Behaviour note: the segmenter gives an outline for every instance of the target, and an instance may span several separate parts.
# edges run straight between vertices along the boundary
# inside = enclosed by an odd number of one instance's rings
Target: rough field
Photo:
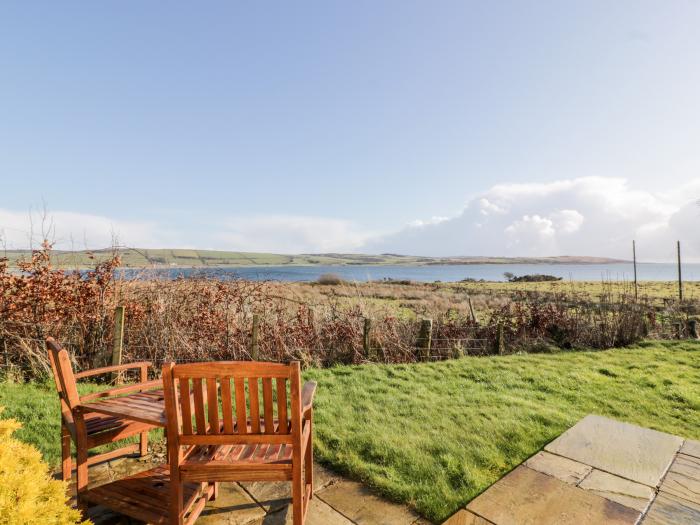
[[[316,457],[340,472],[363,481],[394,500],[408,503],[429,519],[440,522],[586,414],[594,413],[694,439],[700,439],[700,342],[648,342],[632,348],[605,351],[483,357],[422,364],[341,366],[306,370],[305,377],[319,382],[316,406]],[[52,384],[16,384],[0,382],[0,405],[7,406],[7,415],[19,418],[26,427],[17,433],[20,438],[37,445],[52,464],[57,464],[59,453],[59,410]]]
[[[477,315],[510,301],[521,293],[535,293],[550,297],[592,301],[613,300],[622,296],[630,297],[635,293],[631,283],[617,282],[577,282],[555,281],[535,283],[520,282],[516,283],[500,282],[435,283],[393,282],[347,283],[335,285],[320,285],[316,283],[285,283],[277,285],[279,295],[309,304],[323,304],[333,300],[352,305],[357,305],[369,312],[375,311],[380,312],[390,311],[401,317],[414,318],[422,316],[431,316],[451,310],[456,314],[469,314],[469,298]],[[664,299],[676,300],[678,291],[677,282],[659,282],[645,281],[638,284],[639,299],[658,305],[663,305]],[[684,287],[684,299],[691,303],[700,299],[700,282],[685,282]]]

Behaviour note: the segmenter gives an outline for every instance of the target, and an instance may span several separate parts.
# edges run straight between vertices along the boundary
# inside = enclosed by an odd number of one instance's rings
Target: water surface
[[[509,272],[516,275],[547,274],[574,281],[633,281],[633,267],[631,263],[610,264],[482,264],[414,266],[396,265],[366,265],[258,266],[227,268],[169,268],[150,270],[123,269],[119,272],[126,278],[143,278],[156,277],[173,279],[181,276],[186,277],[199,275],[224,279],[271,280],[292,282],[315,281],[320,275],[332,273],[348,281],[361,281],[389,279],[428,282],[454,282],[469,278],[490,281],[505,281],[504,273]],[[677,265],[669,263],[638,263],[638,280],[657,281],[671,281],[677,279]],[[683,281],[700,281],[700,263],[689,263],[682,266]]]

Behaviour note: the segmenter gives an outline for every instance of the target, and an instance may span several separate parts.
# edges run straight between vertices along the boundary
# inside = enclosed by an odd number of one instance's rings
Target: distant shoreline
[[[433,257],[392,254],[383,254],[377,255],[330,253],[288,255],[284,254],[245,252],[231,252],[207,250],[123,248],[119,250],[123,268],[136,269],[187,269],[200,268],[225,269],[249,267],[271,267],[288,266],[292,267],[321,266],[403,266],[408,267],[474,265],[511,265],[516,264],[559,265],[629,264],[631,261],[613,258],[582,256],[520,257],[459,256],[445,257]],[[109,258],[113,253],[111,249],[89,251],[52,251],[52,262],[56,267],[85,269],[93,267],[95,263]],[[4,254],[8,257],[10,266],[15,266],[18,260],[27,259],[32,253],[28,250],[7,250]]]

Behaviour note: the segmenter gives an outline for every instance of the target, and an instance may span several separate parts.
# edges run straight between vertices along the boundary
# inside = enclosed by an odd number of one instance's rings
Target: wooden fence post
[[[501,355],[505,354],[505,344],[504,327],[502,322],[498,324],[498,342],[497,340],[498,347],[498,351],[499,355]]]
[[[122,306],[117,306],[115,309],[113,334],[112,365],[120,365],[122,360],[124,329],[125,308]],[[112,379],[117,383],[121,382],[121,373],[117,372],[117,373],[112,374]]]
[[[423,319],[421,322],[419,336],[418,335],[417,347],[422,350],[422,354],[425,359],[427,359],[430,357],[430,353],[432,342],[432,331],[433,323],[432,319]]]
[[[675,334],[677,339],[682,339],[683,337],[683,323],[679,321],[673,323],[675,330]]]
[[[252,321],[251,346],[251,359],[256,362],[259,358],[259,314],[253,314]]]
[[[472,303],[470,295],[466,298],[468,299],[468,304],[472,321],[475,324],[479,323],[478,322]]]
[[[371,318],[364,318],[363,335],[363,350],[366,358],[371,359],[373,353],[370,345],[371,325]]]

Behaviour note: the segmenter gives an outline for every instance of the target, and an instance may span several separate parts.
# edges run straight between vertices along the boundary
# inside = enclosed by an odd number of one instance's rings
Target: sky
[[[695,230],[700,211],[700,6],[696,0],[540,1],[323,1],[287,2],[3,2],[0,6],[0,236],[7,248],[24,248],[41,239],[43,227],[59,248],[100,248],[117,239],[122,246],[214,249],[287,253],[329,252],[402,253],[420,255],[584,255],[629,257],[631,239],[637,239],[639,255],[646,260],[671,260],[677,238],[689,256],[700,260],[700,240]]]

